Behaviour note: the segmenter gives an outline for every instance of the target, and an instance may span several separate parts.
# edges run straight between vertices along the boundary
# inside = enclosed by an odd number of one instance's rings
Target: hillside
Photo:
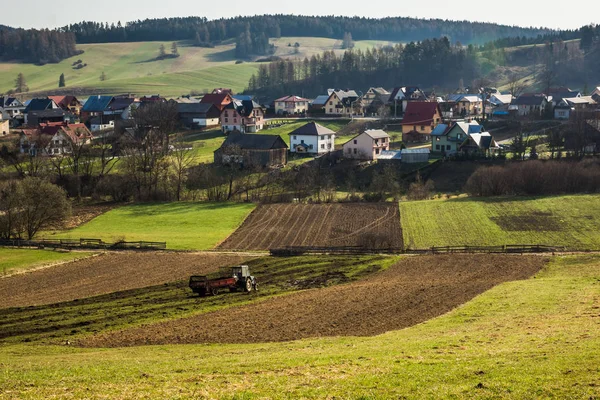
[[[47,64],[43,66],[13,62],[0,62],[0,93],[12,89],[18,72],[24,74],[32,95],[37,92],[58,93],[58,80],[61,73],[65,74],[67,86],[60,92],[74,92],[80,95],[85,95],[102,93],[113,94],[128,92],[139,94],[148,93],[158,93],[164,96],[176,96],[218,87],[229,87],[238,93],[246,87],[250,77],[257,69],[259,64],[254,62],[236,64],[234,43],[221,45],[211,48],[195,47],[184,41],[178,43],[180,57],[156,60],[159,47],[162,43],[168,51],[172,42],[150,42],[86,44],[76,46],[85,53],[54,64]],[[342,54],[341,41],[335,39],[290,37],[270,40],[276,47],[276,55],[293,58],[309,56],[329,50]],[[380,47],[389,43],[385,41],[356,41],[356,48]],[[79,69],[73,69],[73,63],[79,59],[86,67]],[[299,53],[295,53],[293,48],[286,45],[300,43]],[[99,81],[102,71],[106,74],[107,80]]]

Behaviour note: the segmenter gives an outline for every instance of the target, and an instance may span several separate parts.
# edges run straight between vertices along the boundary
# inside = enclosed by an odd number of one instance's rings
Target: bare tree
[[[508,84],[507,82],[508,89],[510,93],[514,98],[518,97],[525,91],[528,86],[527,84],[528,80],[520,78],[515,72],[509,76]]]
[[[172,153],[171,152],[172,167],[174,171],[176,184],[176,197],[177,201],[181,201],[181,195],[185,182],[187,170],[192,164],[194,160],[193,156],[192,147],[182,142],[180,138],[174,142]]]

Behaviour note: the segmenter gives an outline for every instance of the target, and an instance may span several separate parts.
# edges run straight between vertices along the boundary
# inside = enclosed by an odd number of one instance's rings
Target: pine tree
[[[23,74],[24,73],[19,73],[15,81],[15,89],[17,93],[23,93],[29,91],[29,89],[26,83],[26,80]]]
[[[159,54],[158,58],[161,59],[165,57],[166,56],[166,52],[165,47],[162,43],[159,48]]]
[[[171,54],[174,56],[179,56],[177,44],[176,42],[173,42],[171,46]]]
[[[104,71],[103,71],[100,76],[100,81],[104,81],[108,78],[107,77]]]
[[[58,83],[59,88],[61,88],[66,86],[65,77],[64,73],[62,73],[59,78],[59,85]]]

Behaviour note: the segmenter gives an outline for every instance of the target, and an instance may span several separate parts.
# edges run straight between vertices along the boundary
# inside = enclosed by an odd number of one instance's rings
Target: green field
[[[6,398],[196,398],[250,399],[325,398],[358,399],[422,398],[597,398],[600,385],[600,337],[598,331],[600,260],[597,256],[557,257],[533,279],[501,284],[449,313],[413,327],[368,338],[345,337],[305,340],[293,342],[245,345],[166,345],[111,349],[84,349],[62,345],[50,346],[32,343],[6,344],[1,348],[0,396]]]
[[[252,74],[256,72],[259,64],[254,62],[236,63],[234,44],[225,44],[210,48],[201,48],[192,46],[186,41],[178,42],[179,58],[156,60],[161,43],[170,52],[171,42],[151,42],[84,44],[76,46],[85,52],[56,64],[40,66],[11,62],[0,63],[0,92],[5,92],[14,87],[14,81],[18,73],[23,73],[31,92],[41,91],[48,92],[58,88],[58,80],[61,73],[65,74],[67,88],[76,86],[78,95],[84,96],[98,90],[108,94],[134,93],[139,94],[159,94],[170,97],[180,96],[195,91],[211,90],[216,87],[227,87],[239,92],[245,89]],[[320,38],[281,38],[272,40],[277,46],[277,54],[286,57],[293,48],[288,48],[286,43],[300,41],[302,45],[300,54],[294,54],[289,57],[309,56],[328,50],[340,48],[337,40]],[[387,42],[368,41],[356,43],[357,48],[365,49],[371,47],[387,44]],[[88,66],[77,70],[72,68],[73,63],[79,59]],[[99,81],[102,71],[106,74],[107,80]]]
[[[477,245],[486,246],[516,244],[535,244],[557,246],[566,246],[571,249],[600,249],[600,195],[578,195],[537,198],[491,198],[487,199],[467,198],[435,201],[401,202],[400,209],[404,243],[407,248],[428,248],[434,246],[450,246]]]
[[[92,253],[87,253],[77,252],[73,253],[44,250],[16,249],[5,248],[0,248],[0,276],[12,274],[43,266],[57,263],[70,261],[87,257]]]
[[[255,205],[248,203],[206,203],[176,202],[174,203],[137,204],[120,207],[112,210],[75,229],[53,234],[47,232],[46,237],[51,238],[96,238],[111,242],[119,240],[132,241],[166,241],[168,249],[190,249],[203,250],[212,248],[230,235],[242,222],[249,213],[254,209]]]

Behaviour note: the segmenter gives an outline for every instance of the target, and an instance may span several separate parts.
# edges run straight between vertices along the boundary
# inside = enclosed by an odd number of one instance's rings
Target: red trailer
[[[255,277],[250,275],[248,266],[237,266],[232,268],[232,276],[213,279],[208,279],[207,276],[190,276],[189,286],[194,293],[198,293],[200,296],[204,296],[208,294],[217,295],[221,289],[228,289],[232,292],[237,291],[243,291],[250,292],[256,289],[257,286]]]

